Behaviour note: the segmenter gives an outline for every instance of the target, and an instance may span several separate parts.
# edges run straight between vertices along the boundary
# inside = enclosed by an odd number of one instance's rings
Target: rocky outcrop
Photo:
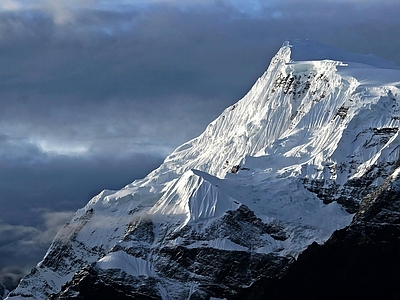
[[[265,278],[260,280],[247,289],[242,290],[237,296],[228,299],[269,299],[273,300],[300,299],[308,300],[321,299],[400,299],[400,288],[398,281],[400,274],[400,216],[400,179],[396,177],[399,171],[397,168],[384,184],[363,198],[359,208],[351,224],[346,228],[336,231],[328,241],[322,245],[315,243],[309,246],[280,278]]]
[[[58,294],[53,294],[48,297],[49,300],[86,299],[96,299],[100,300],[117,299],[126,300],[130,299],[147,300],[161,299],[161,295],[156,290],[157,281],[152,278],[138,277],[130,276],[124,272],[119,270],[103,270],[94,266],[87,266],[75,274],[71,281],[64,285]]]
[[[154,271],[153,275],[149,274],[138,276],[133,276],[122,270],[99,268],[95,263],[89,266],[75,274],[71,281],[62,287],[61,292],[51,295],[50,299],[87,299],[88,295],[97,299],[163,299],[162,289],[174,299],[205,299],[211,296],[224,298],[233,295],[244,286],[248,286],[261,276],[276,277],[292,259],[272,253],[266,254],[258,253],[254,250],[267,242],[261,238],[265,235],[270,235],[280,241],[287,239],[283,228],[277,224],[265,224],[247,207],[242,205],[236,210],[227,212],[222,218],[210,223],[202,225],[202,229],[187,226],[178,231],[168,231],[162,237],[163,241],[156,241],[153,224],[148,220],[139,220],[131,223],[119,245],[113,248],[110,252],[122,251],[132,257],[149,261]],[[216,245],[210,245],[210,241],[218,241],[232,244],[239,248],[234,251],[230,250],[218,249]],[[182,240],[182,245],[169,245],[168,241],[173,241],[177,239]],[[140,241],[139,246],[136,242],[130,247],[132,240]],[[188,286],[197,287],[191,290]]]

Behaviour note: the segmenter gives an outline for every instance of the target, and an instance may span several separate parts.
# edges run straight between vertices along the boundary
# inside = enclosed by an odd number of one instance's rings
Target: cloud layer
[[[0,277],[9,287],[40,260],[59,226],[76,210],[104,188],[116,189],[146,174],[160,164],[165,156],[181,143],[199,134],[226,107],[240,99],[267,67],[270,60],[285,40],[291,38],[307,38],[357,53],[372,53],[400,64],[397,38],[400,34],[400,3],[396,1],[315,1],[231,1],[227,0],[205,1],[102,1],[90,0],[56,1],[41,0],[33,1],[5,0],[0,3],[0,183]],[[21,245],[29,245],[33,250],[29,257]],[[54,215],[61,221],[49,226]]]

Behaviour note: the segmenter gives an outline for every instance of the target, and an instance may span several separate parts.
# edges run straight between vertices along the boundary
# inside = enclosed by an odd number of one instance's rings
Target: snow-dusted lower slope
[[[399,156],[400,94],[400,71],[395,65],[373,56],[352,54],[307,41],[291,41],[285,43],[272,60],[270,66],[244,98],[224,111],[200,136],[182,145],[166,158],[163,164],[143,179],[134,182],[119,191],[104,191],[89,201],[59,233],[44,258],[10,295],[9,299],[44,299],[51,294],[53,299],[84,299],[89,285],[104,293],[122,293],[128,298],[157,299],[201,299],[209,297],[228,297],[262,277],[276,277],[312,242],[324,243],[336,230],[347,226],[358,209],[361,198],[385,182]]]

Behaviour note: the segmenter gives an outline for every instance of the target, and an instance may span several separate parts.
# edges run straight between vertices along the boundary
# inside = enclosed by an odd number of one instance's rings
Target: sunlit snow
[[[349,179],[361,177],[375,164],[399,156],[400,142],[397,130],[400,126],[400,70],[394,64],[373,56],[348,53],[308,41],[290,41],[285,43],[272,60],[269,67],[244,98],[224,110],[218,118],[209,124],[200,136],[183,144],[167,157],[162,165],[143,179],[135,181],[119,191],[105,191],[91,200],[59,234],[59,238],[68,239],[72,236],[87,248],[102,247],[106,252],[121,242],[133,215],[152,222],[156,238],[162,232],[177,232],[188,226],[198,230],[244,205],[266,224],[280,224],[289,238],[279,241],[268,235],[262,236],[263,244],[253,250],[235,243],[227,237],[201,241],[191,241],[180,236],[168,241],[168,245],[181,245],[189,248],[206,247],[231,251],[250,251],[296,257],[312,242],[324,243],[335,230],[345,227],[351,222],[352,215],[336,202],[325,204],[316,195],[305,188],[303,180],[321,180],[336,184],[340,189]],[[77,251],[77,257],[88,262],[98,260],[97,266],[104,269],[120,269],[134,276],[158,276],[150,259],[138,258],[121,251],[110,252],[102,258],[90,253]],[[128,242],[133,247],[145,241]],[[77,269],[69,269],[71,274],[79,270]],[[383,130],[389,134],[382,138]],[[379,177],[373,184],[379,185]]]

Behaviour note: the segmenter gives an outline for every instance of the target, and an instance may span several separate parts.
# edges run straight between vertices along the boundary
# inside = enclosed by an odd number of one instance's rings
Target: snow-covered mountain
[[[286,41],[273,58],[268,68],[243,99],[229,107],[196,138],[183,144],[167,157],[162,165],[143,179],[135,181],[118,191],[105,190],[89,201],[57,235],[44,258],[6,299],[168,299],[190,299],[229,298],[263,278],[280,277],[312,243],[324,244],[334,232],[350,225],[353,219],[367,213],[370,209],[363,199],[371,199],[371,195],[395,181],[399,172],[400,136],[400,69],[394,64],[371,55],[352,54],[309,41]]]

